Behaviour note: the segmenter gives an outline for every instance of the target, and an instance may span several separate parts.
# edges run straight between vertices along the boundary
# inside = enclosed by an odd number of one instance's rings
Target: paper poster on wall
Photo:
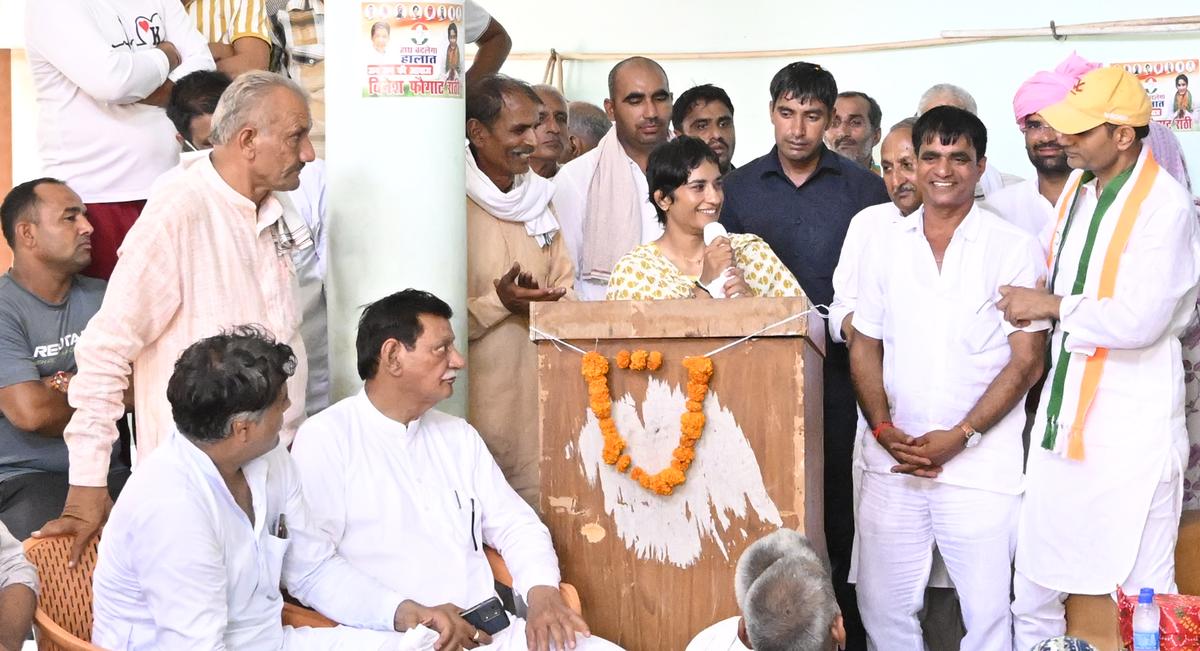
[[[1150,98],[1152,106],[1152,119],[1176,131],[1187,131],[1200,130],[1200,105],[1195,101],[1191,88],[1193,82],[1200,81],[1200,59],[1174,59],[1133,62],[1112,64],[1122,66],[1141,80]]]
[[[458,3],[362,2],[361,7],[362,41],[365,54],[363,90],[363,97],[463,97],[463,5]]]

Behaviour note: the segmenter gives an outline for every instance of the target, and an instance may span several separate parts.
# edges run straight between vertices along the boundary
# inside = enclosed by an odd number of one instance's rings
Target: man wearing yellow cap
[[[1175,592],[1174,555],[1181,505],[1182,472],[1188,453],[1179,335],[1188,322],[1195,303],[1200,264],[1200,236],[1188,193],[1155,162],[1144,139],[1152,107],[1139,81],[1117,66],[1084,73],[1064,99],[1039,113],[1057,131],[1073,172],[1055,208],[1056,225],[1049,249],[1049,289],[1002,288],[999,306],[1014,324],[1044,317],[1056,320],[1049,351],[1051,363],[1034,423],[1017,544],[1014,611],[1015,649],[1029,648],[1040,640],[1065,633],[1064,598],[1069,594],[1107,595],[1119,584],[1128,592],[1149,586],[1160,592]]]

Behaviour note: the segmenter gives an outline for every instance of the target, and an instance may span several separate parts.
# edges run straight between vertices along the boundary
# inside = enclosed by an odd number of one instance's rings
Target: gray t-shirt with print
[[[10,272],[0,276],[0,388],[53,376],[57,371],[76,372],[74,347],[82,331],[101,305],[106,285],[102,280],[78,276],[64,301],[58,304],[47,303],[14,281]],[[0,413],[0,481],[25,473],[37,471],[66,472],[68,468],[68,451],[61,437],[48,437],[18,429]]]

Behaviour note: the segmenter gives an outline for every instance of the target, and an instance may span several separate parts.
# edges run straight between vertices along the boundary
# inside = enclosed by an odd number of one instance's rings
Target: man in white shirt
[[[449,639],[447,617],[403,598],[338,557],[330,540],[312,526],[293,462],[280,442],[280,428],[288,400],[285,384],[297,364],[292,350],[251,325],[193,343],[179,358],[167,389],[178,430],[153,457],[142,464],[113,510],[100,544],[93,582],[94,621],[92,643],[113,651],[161,649],[237,649],[243,651],[309,649],[425,649],[438,635],[424,625],[443,631],[442,643]],[[291,628],[281,626],[281,581],[290,594],[351,626],[376,630]]]
[[[641,244],[656,240],[663,232],[650,198],[645,171],[651,150],[669,138],[672,98],[666,73],[658,63],[644,57],[632,57],[613,66],[608,78],[609,98],[604,101],[605,110],[615,125],[592,150],[564,165],[554,179],[556,188],[553,201],[565,241],[576,269],[575,290],[581,300],[603,300],[612,269],[621,256]]]
[[[324,160],[318,158],[304,165],[301,171],[299,189],[276,194],[284,210],[283,221],[286,225],[291,257],[296,273],[295,297],[300,316],[300,331],[307,356],[308,376],[304,413],[311,415],[330,405],[330,374],[328,350],[328,324],[325,285],[327,250],[325,222],[326,200],[326,169]],[[183,173],[195,163],[208,157],[211,149],[211,117],[224,91],[232,82],[225,73],[218,71],[199,71],[183,77],[173,89],[166,110],[177,131],[176,139],[184,146],[179,165],[161,175],[155,184],[156,188]]]
[[[1153,108],[1142,84],[1117,65],[1085,73],[1063,100],[1039,111],[1058,133],[1073,173],[1057,206],[1048,288],[1004,288],[999,306],[1011,322],[1054,318],[1049,369],[1034,422],[1016,554],[1013,610],[1017,649],[1065,632],[1065,600],[1068,594],[1106,595],[1118,584],[1130,593],[1147,586],[1160,593],[1175,592],[1174,558],[1182,501],[1182,470],[1188,458],[1180,336],[1193,316],[1200,268],[1200,234],[1191,197],[1155,160],[1143,143]]]
[[[155,177],[177,163],[179,150],[171,140],[172,129],[162,110],[174,81],[195,70],[212,69],[215,65],[202,36],[198,33],[178,0],[66,0],[55,2],[28,0],[26,7],[25,39],[38,103],[38,145],[45,175],[66,181],[82,198],[94,227],[92,263],[83,273],[107,280],[116,261],[118,247],[140,213]]]
[[[1020,86],[1014,96],[1013,105],[1016,121],[1024,137],[1028,157],[1036,172],[1036,178],[1008,186],[989,195],[985,203],[998,214],[1038,238],[1044,248],[1048,246],[1049,232],[1055,216],[1054,208],[1071,172],[1064,149],[1057,139],[1058,135],[1038,111],[1063,99],[1079,76],[1099,66],[1073,54],[1051,71],[1040,71],[1029,78]]]
[[[923,93],[918,104],[917,113],[918,117],[933,107],[946,105],[957,107],[977,115],[977,105],[972,95],[961,87],[946,82],[933,85]],[[1022,178],[1001,172],[995,165],[987,165],[975,189],[974,198],[978,201],[1005,187],[1021,182]]]
[[[590,635],[586,623],[566,605],[559,591],[560,573],[549,533],[533,511],[508,484],[477,432],[465,421],[432,408],[450,395],[464,360],[455,347],[449,306],[431,294],[410,288],[379,300],[364,309],[357,334],[358,373],[366,382],[363,390],[306,421],[292,448],[316,527],[334,541],[340,555],[405,598],[445,614],[454,623],[450,648],[485,646],[496,649],[607,648],[614,646]],[[516,620],[492,638],[465,621],[459,613],[494,597],[494,578],[484,552],[485,543],[500,552],[514,578],[514,591],[528,603],[528,618]]]
[[[986,129],[976,116],[962,109],[942,105],[924,113],[912,129],[923,208],[873,238],[861,263],[858,302],[853,321],[857,334],[850,352],[853,377],[860,404],[873,434],[862,444],[865,469],[858,513],[860,557],[857,594],[870,649],[924,650],[919,619],[936,543],[962,602],[966,633],[961,648],[971,651],[1011,649],[1010,570],[1022,481],[1022,398],[1041,374],[1047,322],[1034,322],[1020,329],[1005,323],[993,300],[1003,285],[1033,286],[1046,272],[1034,238],[974,204],[973,190],[986,164]]]
[[[741,615],[720,621],[700,632],[688,645],[686,651],[737,651],[741,649],[781,649],[811,651],[830,651],[844,648],[846,640],[843,619],[837,604],[828,570],[803,534],[789,529],[780,529],[760,539],[748,547],[738,560],[735,579],[735,592]]]

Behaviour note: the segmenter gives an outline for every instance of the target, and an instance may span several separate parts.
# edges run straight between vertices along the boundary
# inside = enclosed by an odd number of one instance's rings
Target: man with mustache
[[[1183,470],[1189,458],[1180,337],[1194,315],[1200,266],[1200,232],[1190,194],[1156,162],[1144,140],[1149,133],[1152,105],[1139,79],[1119,66],[1098,68],[1081,76],[1062,100],[1041,109],[1039,113],[1057,133],[1073,172],[1057,205],[1050,249],[1049,282],[1035,289],[1004,287],[998,305],[1012,324],[1047,318],[1055,321],[1049,349],[1050,365],[1034,421],[1016,549],[1013,608],[1016,649],[1064,633],[1067,594],[1108,595],[1119,585],[1128,593],[1148,587],[1159,593],[1175,592],[1175,549],[1179,531]]]
[[[449,626],[437,629],[446,637],[439,650],[486,648],[492,651],[617,650],[615,645],[590,635],[586,622],[566,605],[558,586],[562,576],[548,529],[506,481],[479,433],[465,420],[437,410],[436,405],[450,396],[465,360],[455,347],[451,308],[435,295],[409,288],[367,305],[360,319],[356,342],[358,375],[365,381],[361,390],[305,422],[292,450],[314,524],[333,541],[338,555],[418,607],[431,609],[449,620]],[[512,572],[514,590],[528,605],[527,613],[491,636],[462,619],[461,612],[496,596],[494,577],[485,554],[485,544],[500,552]],[[509,381],[526,381],[516,370],[508,372]],[[479,86],[493,82],[485,76]]]
[[[73,411],[65,393],[76,371],[74,352],[79,335],[102,304],[106,282],[78,274],[91,262],[93,230],[80,197],[62,181],[43,177],[14,186],[0,206],[3,233],[14,254],[13,267],[0,278],[0,520],[21,541],[61,511],[68,491],[68,455],[62,432]],[[127,478],[129,470],[115,446],[107,482],[114,499]]]
[[[541,102],[535,134],[538,143],[530,158],[530,164],[534,172],[546,179],[553,178],[557,173],[560,166],[559,161],[569,145],[568,120],[568,108],[565,98],[557,89],[549,85],[542,84],[532,87]]]
[[[540,457],[538,423],[536,347],[529,342],[529,303],[574,298],[572,287],[574,271],[551,204],[554,184],[530,170],[531,155],[536,151],[538,120],[545,118],[538,94],[526,83],[498,74],[485,76],[468,89],[466,101],[466,132],[470,144],[466,163],[469,345],[469,416],[513,488],[533,506],[538,507]]]
[[[237,324],[258,323],[297,352],[298,368],[287,384],[291,406],[285,414],[282,438],[289,443],[304,412],[307,369],[293,292],[294,272],[289,252],[292,242],[282,223],[283,208],[276,194],[299,188],[301,169],[316,156],[308,136],[312,122],[305,93],[293,82],[272,72],[252,71],[239,76],[221,97],[212,118],[212,154],[154,190],[141,219],[130,232],[100,308],[80,338],[75,351],[79,371],[70,384],[70,403],[77,408],[64,432],[70,458],[70,488],[62,516],[42,528],[40,535],[73,534],[72,563],[106,518],[111,501],[105,486],[111,449],[117,434],[114,422],[125,410],[122,398],[133,373],[138,384],[135,403],[138,456],[144,460],[174,426],[165,388],[181,351],[198,339]]]
[[[685,135],[702,139],[718,157],[720,170],[724,175],[733,169],[732,160],[736,144],[736,135],[733,104],[725,90],[710,84],[704,84],[686,90],[677,99],[672,110],[672,122],[676,137]]]
[[[769,109],[776,145],[769,153],[728,174],[721,220],[729,232],[753,233],[763,238],[796,276],[813,305],[829,305],[833,301],[833,274],[851,218],[865,208],[889,201],[883,180],[868,170],[828,149],[821,138],[829,124],[838,91],[833,75],[822,66],[799,61],[783,67],[771,81]],[[830,340],[824,365],[825,485],[825,527],[835,589],[846,623],[849,650],[865,648],[853,588],[847,582],[854,533],[851,459],[857,419],[847,348]]]
[[[604,300],[610,275],[617,261],[636,246],[658,239],[663,232],[650,198],[645,172],[649,156],[654,147],[668,139],[672,97],[666,73],[658,63],[645,57],[635,56],[619,62],[611,69],[608,80],[609,98],[603,103],[608,116],[616,124],[593,150],[563,166],[555,180],[554,204],[562,226],[563,236],[576,271],[575,289],[582,300]]]
[[[873,160],[873,148],[880,142],[882,113],[879,105],[874,99],[864,93],[855,91],[846,91],[839,94],[834,106],[834,116],[824,136],[825,144],[842,155],[879,174],[881,169]]]

